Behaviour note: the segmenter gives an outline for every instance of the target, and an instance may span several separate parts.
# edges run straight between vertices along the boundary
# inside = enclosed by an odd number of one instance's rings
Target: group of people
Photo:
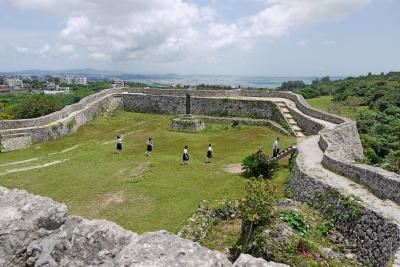
[[[146,141],[146,148],[145,155],[147,156],[151,156],[153,149],[153,141],[151,137]],[[212,144],[209,144],[208,146],[205,163],[211,163],[211,160],[213,156],[213,151]],[[182,164],[188,164],[189,160],[189,156],[188,147],[186,144],[183,151],[182,162]],[[116,153],[118,154],[122,152],[122,137],[117,135],[116,140]]]
[[[272,155],[274,159],[275,158],[279,155],[280,150],[279,147],[279,137],[277,137],[272,146],[272,151],[273,151]],[[151,156],[153,149],[153,141],[151,137],[147,139],[146,146],[146,150],[145,155],[147,156]],[[211,163],[211,160],[213,156],[213,149],[212,144],[209,144],[208,146],[205,163]],[[189,160],[189,156],[188,147],[186,144],[183,150],[182,163],[183,164],[188,164]],[[117,135],[116,140],[116,153],[121,153],[122,149],[122,137]]]

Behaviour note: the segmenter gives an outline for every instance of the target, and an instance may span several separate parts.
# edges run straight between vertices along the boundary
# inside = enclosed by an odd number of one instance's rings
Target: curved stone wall
[[[362,146],[358,136],[357,128],[355,122],[347,122],[336,127],[332,130],[325,130],[321,132],[320,145],[324,153],[323,161],[322,162],[325,167],[352,179],[358,183],[367,186],[377,197],[384,199],[389,199],[400,205],[400,175],[393,173],[377,167],[357,163],[357,160],[363,158]]]
[[[120,89],[107,89],[95,94],[88,96],[84,98],[79,102],[75,104],[69,105],[65,107],[61,110],[38,118],[29,119],[13,120],[4,120],[0,121],[0,130],[13,129],[32,127],[43,126],[49,124],[67,117],[72,113],[84,109],[88,105],[102,98],[108,98],[111,94],[120,93],[123,91]]]
[[[49,125],[61,120],[64,128],[71,116],[75,117],[77,127],[93,117],[120,96],[114,105],[129,111],[177,114],[185,113],[185,97],[188,93],[192,96],[193,112],[201,113],[212,104],[214,109],[213,114],[222,112],[221,107],[232,105],[227,115],[235,116],[239,113],[248,116],[252,113],[252,102],[256,106],[254,110],[261,110],[257,116],[273,118],[273,105],[264,99],[248,100],[249,97],[259,98],[263,97],[288,99],[295,103],[296,108],[288,107],[289,111],[306,133],[320,138],[312,149],[319,149],[318,153],[323,152],[321,162],[314,162],[316,169],[312,170],[303,159],[302,153],[314,153],[299,149],[299,156],[296,161],[292,175],[291,187],[296,199],[303,201],[318,208],[324,213],[324,208],[319,205],[322,196],[330,192],[334,192],[331,201],[338,204],[331,207],[330,212],[342,233],[357,243],[360,258],[376,266],[385,266],[398,250],[400,245],[399,218],[395,221],[375,210],[370,206],[360,203],[361,211],[354,220],[344,220],[340,215],[347,208],[340,200],[348,200],[352,196],[347,192],[336,189],[336,184],[327,182],[326,172],[322,165],[332,172],[351,179],[366,186],[373,193],[380,198],[387,199],[399,203],[399,189],[400,179],[399,175],[388,172],[380,168],[359,164],[356,160],[363,157],[363,151],[356,125],[353,121],[316,110],[309,106],[301,96],[288,92],[252,90],[208,91],[175,90],[129,89],[127,93],[121,94],[117,91],[107,90],[84,99],[77,104],[65,108],[61,111],[38,119],[0,122],[1,129],[0,134],[7,128],[9,132],[18,133],[20,127],[29,127],[24,129],[31,131],[34,140],[49,140],[41,137],[50,135]],[[243,97],[243,99],[230,99],[230,97]],[[69,133],[61,132],[59,136]]]

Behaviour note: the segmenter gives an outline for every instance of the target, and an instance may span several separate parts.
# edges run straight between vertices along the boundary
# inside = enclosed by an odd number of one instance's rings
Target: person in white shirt
[[[122,149],[122,138],[119,136],[117,136],[116,141],[116,152],[117,154],[121,153]]]
[[[272,146],[273,156],[274,158],[278,156],[279,152],[279,140],[280,140],[278,136]]]
[[[182,164],[188,164],[189,158],[188,150],[188,146],[186,145],[184,148],[183,153],[183,157]]]
[[[147,156],[151,156],[151,155],[153,148],[153,142],[151,136],[147,141],[147,143],[146,141],[147,146],[145,154]]]
[[[205,164],[206,163],[211,163],[211,161],[213,154],[212,156],[213,149],[211,144],[209,144],[207,153],[206,158]]]

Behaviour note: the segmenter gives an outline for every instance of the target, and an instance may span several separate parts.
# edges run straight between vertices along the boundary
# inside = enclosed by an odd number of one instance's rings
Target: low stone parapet
[[[293,168],[290,185],[295,199],[306,203],[316,208],[323,214],[325,218],[333,220],[338,230],[350,240],[356,244],[358,249],[357,254],[362,261],[373,266],[380,266],[385,267],[390,260],[394,257],[400,245],[400,229],[399,225],[386,218],[367,207],[355,197],[340,191],[324,182],[323,180],[316,178],[307,171],[307,167],[299,167],[297,161]]]
[[[29,148],[32,144],[32,139],[29,133],[17,133],[15,134],[6,134],[0,135],[0,152],[8,152],[17,150],[21,150]]]

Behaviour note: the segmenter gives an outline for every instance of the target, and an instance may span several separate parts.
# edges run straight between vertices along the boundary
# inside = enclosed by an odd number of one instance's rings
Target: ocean
[[[122,79],[126,81],[144,83],[150,86],[175,85],[191,85],[193,86],[201,84],[214,85],[219,85],[246,88],[271,88],[271,89],[279,87],[284,81],[297,80],[301,80],[306,84],[311,84],[312,81],[322,77],[318,76],[294,77],[295,76],[280,77],[258,76],[239,76],[217,75],[181,75],[167,74],[165,75],[122,75]],[[332,81],[343,77],[331,77]]]

